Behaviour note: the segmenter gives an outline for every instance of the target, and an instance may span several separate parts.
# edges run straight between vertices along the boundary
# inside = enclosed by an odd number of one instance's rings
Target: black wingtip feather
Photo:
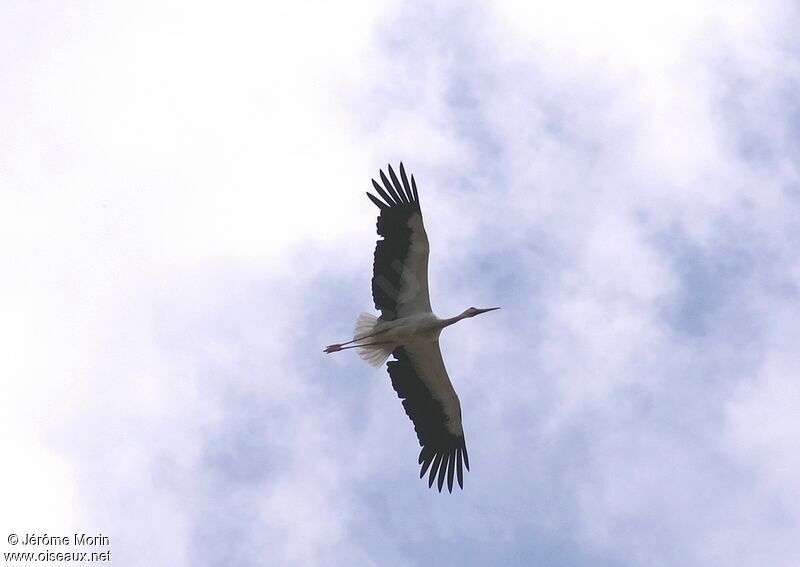
[[[400,162],[400,174],[404,189],[409,197],[410,201],[416,201],[413,194],[402,162]]]
[[[429,446],[424,446],[420,451],[418,462],[420,464],[424,463],[423,462],[432,460],[434,453],[433,449]]]
[[[456,470],[457,474],[457,480],[459,485],[463,490],[463,464],[462,451],[460,447],[457,453],[457,466]]]
[[[442,460],[440,464],[438,476],[438,491],[441,492],[443,487],[444,480],[446,475],[449,458],[450,454],[443,454]]]
[[[409,197],[404,190],[390,164],[389,163],[388,169],[391,180],[394,187],[401,197],[406,204],[410,203]]]
[[[421,478],[423,477],[433,461],[434,455],[432,452],[431,454],[426,457],[421,463],[420,479]]]
[[[383,202],[373,195],[367,191],[367,195],[373,203],[381,209],[381,210],[388,209],[388,206]]]
[[[383,188],[375,181],[377,180],[371,179],[373,186],[378,193],[386,202],[390,207],[397,204],[393,198],[389,196]]]
[[[453,484],[456,461],[455,454],[458,449],[454,447],[451,451],[448,463],[448,471],[447,475],[448,491],[452,493]]]
[[[432,487],[435,478],[443,455],[440,453],[436,455],[431,468],[428,481],[429,481],[429,488]]]
[[[395,201],[399,204],[405,203],[405,201],[401,195],[397,193],[397,192],[385,174],[381,169],[379,172],[382,181],[387,191],[394,197]]]

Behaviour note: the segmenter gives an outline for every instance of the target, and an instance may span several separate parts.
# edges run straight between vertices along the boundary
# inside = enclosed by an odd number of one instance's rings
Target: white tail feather
[[[359,346],[357,349],[359,356],[373,366],[379,367],[387,360],[393,349],[393,345],[387,345]],[[363,312],[358,317],[355,324],[354,335],[354,340],[358,340],[373,333],[378,323],[378,318],[369,313]],[[367,338],[365,342],[371,342],[372,338]]]

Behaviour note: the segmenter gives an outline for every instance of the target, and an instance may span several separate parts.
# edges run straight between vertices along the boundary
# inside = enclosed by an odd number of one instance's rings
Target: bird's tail
[[[379,367],[387,360],[393,349],[392,344],[369,344],[380,340],[371,337],[363,339],[366,344],[357,346],[357,351],[360,357],[373,366]],[[358,341],[362,338],[366,337],[374,332],[378,322],[378,318],[369,313],[363,312],[358,317],[355,324],[354,335],[354,340]]]

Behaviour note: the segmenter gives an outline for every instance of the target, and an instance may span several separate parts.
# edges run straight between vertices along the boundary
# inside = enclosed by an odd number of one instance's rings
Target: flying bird
[[[356,322],[352,341],[327,346],[323,352],[330,353],[355,348],[361,357],[375,367],[383,366],[391,354],[393,359],[386,364],[392,384],[415,428],[421,448],[418,460],[421,479],[429,470],[428,483],[430,488],[436,479],[441,493],[446,477],[448,490],[452,492],[454,477],[463,490],[463,468],[470,469],[462,424],[460,402],[446,371],[438,340],[442,329],[465,319],[500,308],[479,309],[472,306],[453,318],[441,319],[432,313],[428,287],[428,268],[429,244],[424,225],[414,175],[409,179],[401,162],[399,180],[390,164],[388,168],[389,178],[380,170],[382,185],[372,179],[377,196],[368,192],[367,196],[378,208],[377,232],[380,237],[375,247],[372,286],[373,302],[382,315],[377,317],[369,313],[361,313]]]

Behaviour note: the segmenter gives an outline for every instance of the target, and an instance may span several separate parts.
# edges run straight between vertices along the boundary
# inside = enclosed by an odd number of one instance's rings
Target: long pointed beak
[[[500,309],[500,307],[492,307],[494,308],[477,309],[477,313],[475,314],[480,314]]]

